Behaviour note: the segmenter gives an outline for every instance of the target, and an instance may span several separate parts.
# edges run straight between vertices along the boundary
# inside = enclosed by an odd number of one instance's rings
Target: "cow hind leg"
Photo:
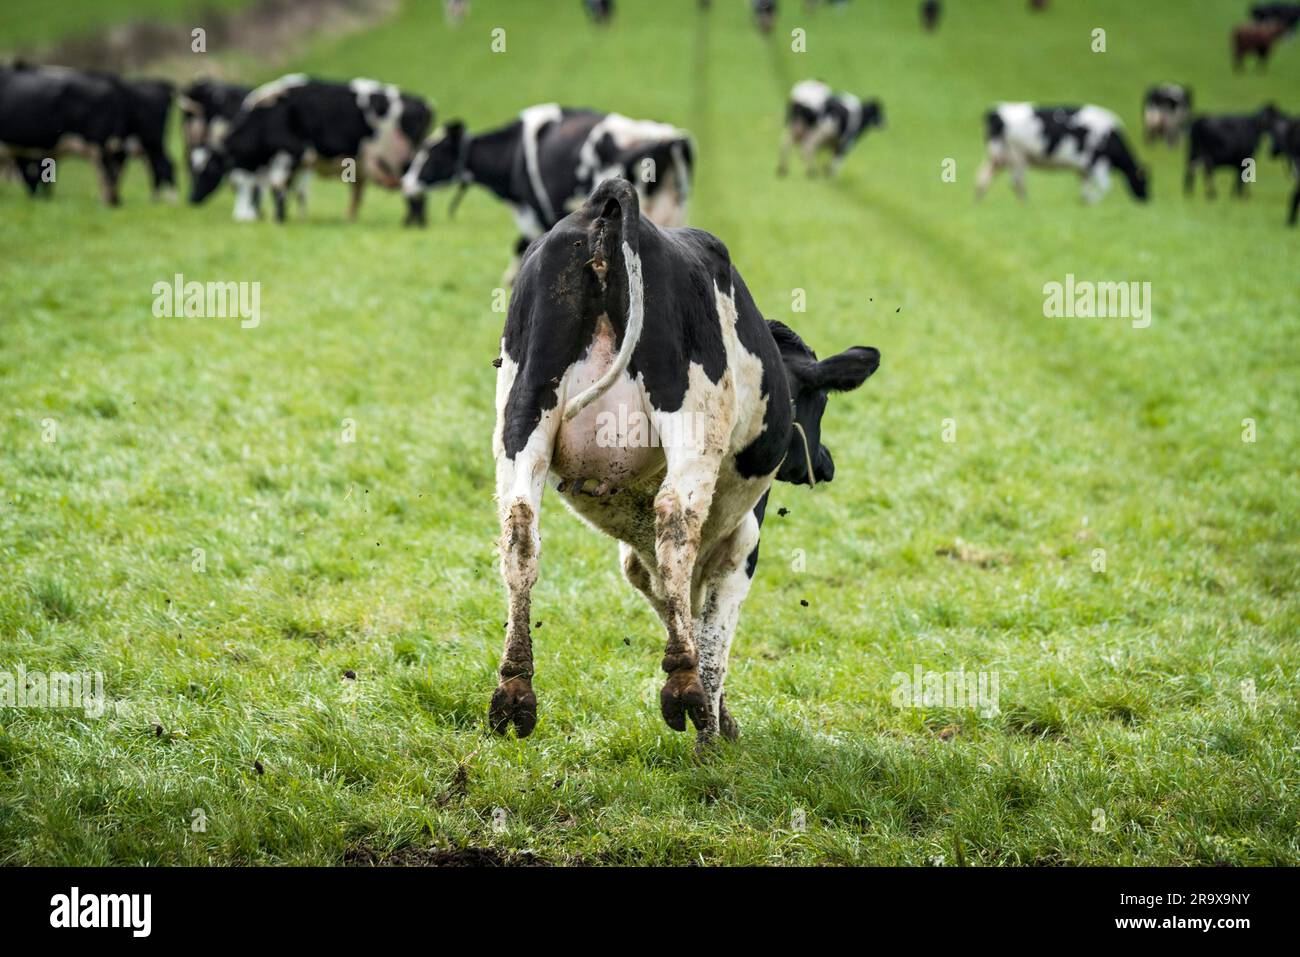
[[[1300,183],[1298,183],[1291,199],[1288,223],[1291,227],[1295,227],[1300,216]]]
[[[748,559],[758,545],[760,525],[751,511],[741,524],[719,547],[705,575],[702,611],[694,623],[699,657],[699,672],[708,703],[708,723],[697,731],[697,752],[703,752],[719,734],[730,741],[739,737],[738,727],[726,708],[724,688],[731,646],[738,622],[740,609],[750,589],[752,572]]]
[[[984,162],[977,173],[976,180],[976,200],[982,200],[992,184],[1001,166],[990,156]]]
[[[357,220],[361,203],[364,185],[364,181],[358,175],[351,185],[350,201],[348,211],[348,220],[353,223]]]
[[[796,142],[796,138],[795,133],[791,126],[787,125],[783,135],[779,152],[778,163],[776,172],[778,176],[785,176],[788,172],[788,167],[789,155]]]
[[[524,446],[513,458],[498,450],[496,485],[501,535],[499,543],[501,570],[508,594],[508,613],[504,646],[499,672],[499,685],[492,696],[489,708],[489,722],[495,732],[503,734],[511,724],[520,738],[531,733],[536,723],[537,701],[531,682],[534,672],[530,629],[531,593],[538,576],[540,545],[539,525],[541,502],[550,460],[557,413],[548,413]]]
[[[92,151],[91,158],[100,179],[102,198],[106,205],[113,206],[120,206],[119,182],[124,160],[108,147],[101,147]]]
[[[699,656],[693,632],[693,617],[695,568],[702,532],[712,501],[721,455],[707,450],[709,444],[706,439],[705,448],[668,448],[668,472],[654,500],[657,573],[663,589],[668,637],[662,666],[668,677],[660,696],[662,717],[672,729],[684,732],[687,715],[698,730],[709,727],[708,702],[699,672]],[[677,417],[696,415],[689,403],[679,412],[663,416],[656,424],[660,435],[685,435],[687,426]]]

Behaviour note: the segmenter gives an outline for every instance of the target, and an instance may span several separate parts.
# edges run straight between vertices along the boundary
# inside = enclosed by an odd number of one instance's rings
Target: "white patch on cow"
[[[562,108],[557,104],[552,103],[533,106],[521,111],[522,135],[526,171],[541,211],[548,222],[554,222],[556,218],[551,199],[546,189],[540,173],[538,140],[542,129],[549,124],[559,122],[562,118]]]
[[[833,92],[830,86],[821,81],[810,79],[795,84],[791,91],[790,96],[791,101],[817,114],[822,112]]]
[[[249,222],[254,221],[258,218],[257,211],[253,198],[255,189],[258,184],[256,175],[245,170],[232,170],[230,176],[231,182],[236,194],[236,199],[232,218],[237,222]]]
[[[266,175],[266,179],[271,188],[279,190],[286,189],[296,169],[295,159],[288,153],[283,150],[275,153],[269,165]]]
[[[401,186],[403,194],[409,198],[416,198],[424,192],[424,187],[419,178],[420,172],[428,161],[430,144],[437,141],[427,139],[425,144],[417,152],[402,177]],[[446,137],[444,131],[441,137]]]
[[[272,105],[289,90],[306,85],[310,79],[304,74],[298,73],[286,75],[257,87],[246,95],[242,105],[243,109],[263,108]]]
[[[536,210],[529,206],[522,206],[510,204],[518,229],[523,236],[530,241],[534,240],[546,232],[546,227],[540,219]]]
[[[577,191],[566,203],[566,208],[577,208],[595,186],[608,179],[624,175],[625,171],[621,164],[603,165],[596,147],[608,135],[619,152],[690,138],[684,129],[656,121],[633,119],[618,113],[609,113],[591,129],[579,150],[576,173]],[[647,191],[647,184],[633,171],[632,183],[638,191],[643,213],[656,224],[669,227],[685,225],[685,205],[690,186],[690,178],[682,147],[672,149],[673,169],[661,172],[658,188],[652,197]]]
[[[837,98],[845,108],[847,113],[846,126],[842,134],[846,137],[853,136],[861,130],[864,116],[863,106],[860,98],[850,93],[840,93]]]
[[[231,126],[230,120],[224,117],[214,117],[208,124],[204,142],[213,147],[220,147],[224,142]]]
[[[392,189],[402,184],[399,178],[410,162],[414,147],[399,126],[404,107],[399,88],[390,84],[386,85],[371,79],[359,78],[351,81],[348,86],[356,95],[358,105],[372,134],[362,140],[358,156],[365,176]],[[387,99],[388,107],[382,116],[376,114],[370,107],[371,98],[381,95]]]

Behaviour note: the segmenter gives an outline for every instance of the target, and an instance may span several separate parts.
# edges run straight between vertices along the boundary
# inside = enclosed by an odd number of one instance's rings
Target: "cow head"
[[[780,351],[788,382],[795,422],[800,428],[792,428],[785,458],[776,476],[776,480],[796,484],[810,484],[832,481],[834,464],[830,451],[820,440],[821,421],[831,391],[842,392],[858,388],[879,367],[880,353],[873,347],[856,346],[821,361],[794,331],[779,321],[769,320],[768,325]],[[809,459],[812,466],[811,477],[808,468]]]
[[[1138,163],[1121,131],[1116,129],[1109,132],[1097,154],[1105,157],[1116,171],[1124,175],[1135,198],[1145,203],[1149,196],[1149,174],[1147,169]]]
[[[866,130],[873,126],[884,128],[886,124],[882,101],[872,98],[863,102],[863,116],[862,129]]]
[[[230,160],[223,150],[200,146],[192,151],[190,159],[192,182],[189,200],[191,204],[200,204],[219,187],[230,167]]]
[[[464,177],[465,149],[467,145],[467,135],[463,122],[452,120],[423,142],[402,178],[402,189],[408,203],[407,225],[424,225],[426,220],[424,193],[429,189],[453,182]]]

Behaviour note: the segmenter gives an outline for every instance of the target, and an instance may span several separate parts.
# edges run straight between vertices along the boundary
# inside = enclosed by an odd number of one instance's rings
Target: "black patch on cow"
[[[1042,125],[1042,133],[1045,143],[1045,155],[1052,156],[1065,139],[1073,139],[1077,150],[1082,153],[1085,147],[1088,129],[1074,121],[1080,108],[1074,106],[1041,107],[1034,111]]]

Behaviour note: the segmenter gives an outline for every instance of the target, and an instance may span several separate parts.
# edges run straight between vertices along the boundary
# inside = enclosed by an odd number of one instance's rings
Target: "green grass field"
[[[433,3],[413,3],[378,29],[316,44],[300,68],[331,77],[374,75],[411,87],[479,130],[548,99],[680,123],[696,135],[699,159],[691,221],[721,236],[767,317],[790,322],[820,351],[877,345],[883,366],[861,391],[833,398],[822,431],[838,467],[830,486],[774,489],[759,568],[733,650],[727,697],[743,736],[702,763],[658,715],[660,623],[618,572],[615,549],[548,497],[534,609],[540,724],[524,742],[485,732],[505,612],[495,559],[490,433],[500,315],[490,308],[515,235],[507,209],[475,190],[450,223],[440,194],[427,232],[401,230],[401,198],[371,189],[359,224],[344,222],[345,187],[317,181],[309,214],[285,226],[232,224],[228,190],[200,209],[149,203],[143,166],[131,164],[122,209],[103,209],[85,164],[62,163],[55,199],[31,203],[13,181],[0,189],[0,671],[103,672],[109,713],[0,707],[0,862],[12,864],[319,864],[438,861],[437,850],[486,848],[514,862],[667,864],[1294,864],[1300,861],[1300,475],[1300,232],[1283,226],[1288,171],[1262,155],[1250,200],[1182,198],[1182,151],[1137,144],[1153,168],[1153,202],[1137,205],[1119,181],[1099,207],[1081,206],[1076,178],[1031,172],[1024,206],[1003,178],[980,206],[972,200],[985,109],[1001,98],[1110,105],[1135,129],[1143,90],[1167,78],[1191,83],[1204,110],[1300,109],[1300,46],[1281,46],[1268,74],[1230,72],[1226,33],[1247,5],[1204,0],[1063,2],[1035,17],[1021,0],[951,1],[941,32],[923,36],[911,0],[805,13],[790,0],[770,41],[753,30],[742,2],[623,2],[611,29],[590,28],[576,3],[482,3],[453,31]],[[884,100],[889,127],[866,137],[835,182],[773,176],[785,90],[806,75]],[[261,281],[261,321],[154,318],[152,285],[177,273],[202,281]],[[1151,282],[1154,321],[1044,318],[1043,285],[1078,279]],[[998,673],[1000,711],[893,706],[893,674],[915,669]],[[792,28],[807,29],[807,53],[789,51]],[[506,29],[507,52],[491,53],[491,28]],[[1108,53],[1090,52],[1095,27],[1106,28]],[[792,290],[805,290],[808,311],[792,314]]]

